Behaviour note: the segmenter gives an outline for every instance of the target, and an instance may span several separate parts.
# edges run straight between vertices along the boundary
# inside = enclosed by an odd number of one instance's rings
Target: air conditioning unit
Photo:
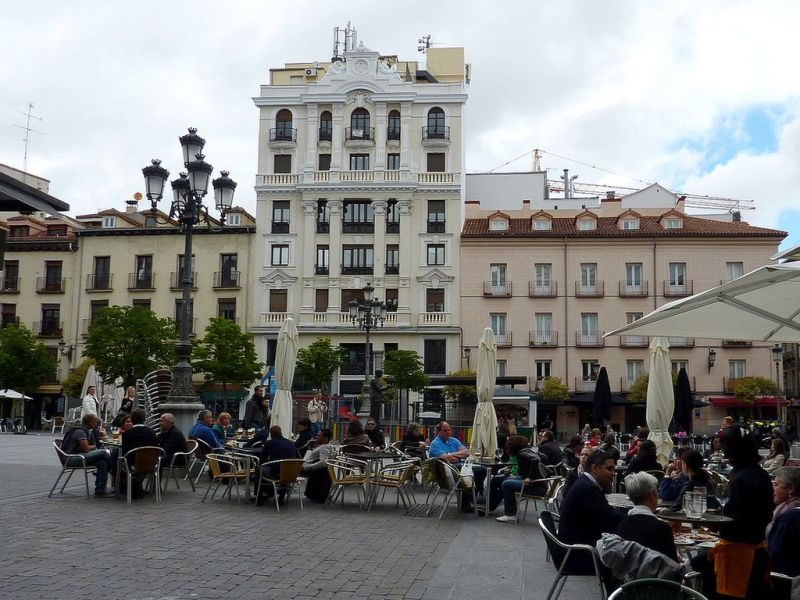
[[[315,68],[309,68],[305,69],[305,76],[308,77],[316,77],[317,75],[317,69]]]

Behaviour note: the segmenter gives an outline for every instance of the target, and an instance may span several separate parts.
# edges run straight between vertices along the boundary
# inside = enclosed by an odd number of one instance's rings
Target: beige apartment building
[[[465,344],[475,346],[483,327],[491,325],[498,339],[498,371],[502,374],[527,376],[534,392],[547,377],[558,377],[567,384],[576,401],[560,406],[539,406],[540,419],[548,412],[562,434],[574,433],[588,418],[585,393],[592,393],[600,366],[607,369],[618,406],[612,407],[612,421],[626,430],[644,422],[644,407],[625,407],[624,395],[635,379],[649,368],[648,337],[639,336],[603,337],[605,333],[632,321],[666,303],[718,285],[770,262],[786,232],[751,226],[732,215],[694,216],[685,213],[683,201],[658,184],[624,197],[584,198],[549,198],[543,172],[522,174],[468,175],[465,220],[461,237],[461,306]],[[754,375],[775,379],[769,344],[737,341],[733,322],[729,341],[670,337],[673,369],[686,368],[696,395],[711,404],[695,413],[695,430],[716,430],[720,416],[738,409],[731,393],[738,378]]]
[[[462,48],[431,48],[424,68],[415,61],[401,61],[356,44],[354,35],[334,61],[288,64],[270,71],[270,81],[253,101],[259,110],[259,154],[256,180],[258,241],[255,247],[251,331],[257,336],[262,360],[273,365],[277,332],[287,316],[293,317],[299,327],[301,348],[325,335],[349,350],[351,360],[338,379],[338,392],[359,393],[364,377],[365,334],[352,326],[347,311],[350,300],[363,300],[362,288],[369,283],[388,310],[384,326],[372,332],[371,347],[379,365],[384,352],[399,348],[418,351],[429,373],[444,374],[459,367],[461,345],[459,325],[459,237],[461,222],[461,184],[463,168],[462,111],[466,101],[467,69]]]

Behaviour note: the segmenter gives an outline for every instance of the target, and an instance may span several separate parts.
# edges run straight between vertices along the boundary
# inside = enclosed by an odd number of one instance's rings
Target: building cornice
[[[155,236],[168,235],[183,236],[184,234],[181,230],[170,228],[124,228],[122,229],[105,229],[93,230],[89,229],[75,232],[81,237],[135,236]],[[227,234],[230,235],[253,234],[257,231],[255,226],[238,226],[234,227],[226,227],[221,231],[216,231],[204,228],[195,228],[192,235],[206,235],[210,234],[219,235]]]

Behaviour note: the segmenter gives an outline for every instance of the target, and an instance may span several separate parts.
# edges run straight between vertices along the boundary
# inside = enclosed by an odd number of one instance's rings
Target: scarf
[[[766,536],[769,537],[770,531],[772,526],[782,514],[795,508],[800,507],[800,496],[794,496],[781,503],[775,508],[771,522],[767,525],[766,532]]]

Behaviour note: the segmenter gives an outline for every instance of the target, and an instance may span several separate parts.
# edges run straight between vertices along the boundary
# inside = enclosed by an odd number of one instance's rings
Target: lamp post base
[[[367,419],[370,417],[371,409],[371,401],[370,394],[371,390],[369,384],[365,383],[362,389],[362,395],[364,399],[361,404],[357,413],[357,415],[362,422],[365,424]]]
[[[197,413],[206,406],[199,402],[192,385],[192,368],[188,360],[187,348],[191,353],[191,344],[179,342],[176,348],[179,358],[179,362],[173,369],[171,389],[164,402],[159,405],[159,413],[172,413],[175,418],[175,424],[186,437],[197,419]]]

